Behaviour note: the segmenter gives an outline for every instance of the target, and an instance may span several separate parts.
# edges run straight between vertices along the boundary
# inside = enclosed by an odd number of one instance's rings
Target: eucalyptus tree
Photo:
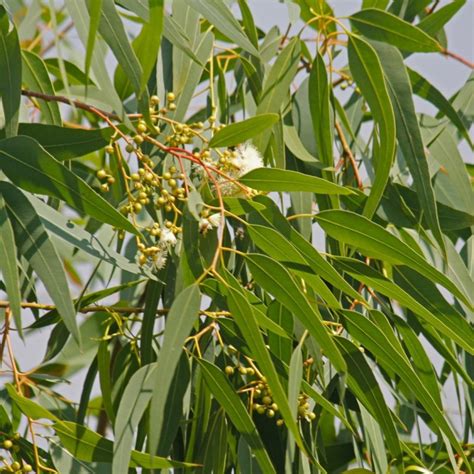
[[[2,0],[0,10],[0,290],[2,381],[0,415],[1,471],[49,473],[206,472],[212,473],[472,472],[474,257],[473,164],[467,160],[471,142],[473,78],[450,98],[406,62],[411,54],[445,55],[447,67],[456,60],[471,68],[469,61],[449,49],[444,26],[466,9],[464,0],[439,5],[438,1],[363,0],[351,16],[340,17],[338,1],[286,0],[288,27],[267,26],[277,2],[268,1],[269,18],[257,18],[254,2],[210,0],[88,1]],[[434,114],[419,114],[417,97],[429,102]]]

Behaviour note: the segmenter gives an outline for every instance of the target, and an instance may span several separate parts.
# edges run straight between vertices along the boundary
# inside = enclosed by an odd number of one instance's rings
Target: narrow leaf
[[[212,138],[209,143],[209,147],[213,148],[234,146],[242,143],[260,134],[264,131],[273,126],[279,119],[279,114],[261,114],[233,124],[228,125],[224,128],[218,131]]]
[[[319,194],[335,194],[346,195],[353,194],[349,188],[341,186],[324,179],[294,171],[275,168],[259,168],[249,172],[239,179],[244,185],[261,191],[276,192],[304,191]]]
[[[360,11],[354,14],[349,17],[351,24],[369,38],[379,41],[383,41],[406,51],[419,52],[436,52],[441,50],[441,47],[436,40],[420,29],[392,14],[382,10],[369,8]]]
[[[73,208],[100,221],[129,231],[136,234],[138,232],[135,228],[125,217],[93,190],[90,186],[44,150],[34,139],[23,136],[18,136],[0,141],[0,166],[5,173],[15,184],[30,192],[52,196],[64,201]]]
[[[27,259],[43,283],[56,306],[67,328],[73,336],[76,342],[80,345],[80,337],[76,319],[76,312],[72,302],[68,284],[62,263],[52,242],[34,209],[22,192],[8,182],[0,182],[0,193],[4,198],[15,236],[16,244],[20,253]]]

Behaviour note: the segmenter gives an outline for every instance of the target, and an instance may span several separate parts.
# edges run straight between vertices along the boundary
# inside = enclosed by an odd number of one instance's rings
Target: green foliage
[[[263,26],[252,1],[182,0],[2,1],[0,9],[0,356],[5,387],[0,394],[0,472],[136,473],[140,472],[267,473],[472,472],[474,371],[474,218],[473,167],[461,154],[471,148],[473,76],[449,99],[422,72],[406,67],[410,53],[442,54],[469,63],[448,50],[445,26],[464,8],[465,0],[439,6],[437,1],[364,0],[349,17],[338,17],[338,1],[286,0],[291,20],[288,30]],[[419,114],[415,95],[434,105],[437,115]]]

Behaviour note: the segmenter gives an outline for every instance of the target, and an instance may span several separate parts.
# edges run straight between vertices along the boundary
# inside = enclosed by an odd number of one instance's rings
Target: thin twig
[[[343,155],[348,158],[351,163],[356,181],[357,181],[357,185],[359,189],[363,189],[363,185],[362,180],[360,176],[357,164],[353,154],[347,142],[342,129],[341,125],[335,120],[335,127],[343,149]]]
[[[446,49],[443,49],[442,52],[444,55],[452,58],[460,62],[465,65],[471,69],[474,69],[474,63],[456,53],[454,53]]]

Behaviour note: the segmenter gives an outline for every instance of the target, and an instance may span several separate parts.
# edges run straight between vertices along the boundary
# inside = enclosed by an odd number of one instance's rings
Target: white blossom
[[[175,246],[177,242],[177,239],[174,233],[171,229],[166,228],[161,231],[160,240],[160,242],[161,246]]]
[[[262,157],[260,153],[253,145],[249,144],[246,144],[238,146],[237,151],[236,164],[239,170],[239,177],[257,168],[260,168],[264,166]]]
[[[210,215],[208,219],[208,220],[212,227],[218,227],[221,223],[222,217],[220,213],[215,213],[211,215]]]
[[[199,229],[200,233],[205,234],[211,229],[220,225],[221,221],[221,217],[222,217],[220,213],[215,213],[206,218],[202,217],[199,222]]]
[[[167,258],[167,251],[163,249],[159,252],[153,256],[153,264],[157,270],[163,269],[166,264]]]
[[[207,233],[208,230],[212,228],[212,226],[208,219],[203,217],[202,217],[199,222],[199,232],[203,234]]]

